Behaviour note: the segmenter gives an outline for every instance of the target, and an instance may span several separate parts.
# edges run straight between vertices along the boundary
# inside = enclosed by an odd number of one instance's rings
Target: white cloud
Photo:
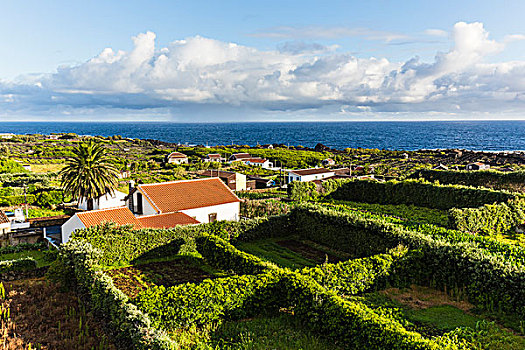
[[[444,31],[445,30],[435,29],[428,29],[423,32],[426,34],[426,35],[440,37],[444,37],[448,36],[448,32]]]
[[[143,111],[162,111],[162,115],[198,109],[211,113],[220,109],[237,108],[262,111],[320,111],[329,110],[362,113],[386,112],[395,113],[451,113],[523,111],[525,106],[525,61],[486,63],[485,57],[501,52],[510,41],[524,39],[521,35],[508,36],[500,42],[491,39],[481,23],[458,22],[451,32],[452,48],[447,52],[437,53],[433,62],[422,62],[416,57],[405,62],[392,62],[385,58],[358,58],[348,53],[340,53],[333,47],[299,41],[281,45],[278,50],[262,51],[254,48],[197,36],[175,41],[165,47],[156,48],[154,32],[140,34],[133,38],[134,48],[128,52],[106,48],[99,55],[80,65],[58,68],[56,74],[29,76],[15,82],[0,81],[0,105],[5,113],[40,113],[59,114],[74,111],[125,110],[143,115]]]

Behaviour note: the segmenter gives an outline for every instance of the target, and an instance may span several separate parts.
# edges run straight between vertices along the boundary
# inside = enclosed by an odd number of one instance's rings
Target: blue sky
[[[287,120],[466,119],[523,119],[525,97],[525,39],[525,1],[504,1],[497,6],[491,1],[304,1],[124,1],[3,1],[0,6],[0,120],[169,120],[179,121]]]

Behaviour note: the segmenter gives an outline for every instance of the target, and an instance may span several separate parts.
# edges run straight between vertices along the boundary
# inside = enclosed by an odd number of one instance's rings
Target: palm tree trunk
[[[93,210],[94,206],[93,201],[93,199],[88,199],[87,202],[87,210]]]

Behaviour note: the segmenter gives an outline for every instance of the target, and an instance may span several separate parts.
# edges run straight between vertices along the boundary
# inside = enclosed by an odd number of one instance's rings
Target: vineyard
[[[52,269],[67,283],[74,283],[92,310],[110,324],[117,347],[144,349],[200,348],[255,349],[273,348],[334,349],[373,348],[400,349],[522,349],[525,345],[523,319],[525,315],[525,274],[521,263],[523,254],[516,246],[473,239],[443,226],[406,220],[385,214],[373,213],[362,208],[352,210],[340,203],[295,205],[286,215],[242,221],[238,223],[217,223],[170,230],[140,230],[106,225],[75,233],[73,240],[64,246]],[[131,236],[142,243],[148,237],[145,244],[129,242]]]

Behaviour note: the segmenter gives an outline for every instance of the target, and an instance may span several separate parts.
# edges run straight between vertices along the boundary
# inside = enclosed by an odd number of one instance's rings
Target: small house
[[[288,175],[288,184],[294,181],[309,182],[307,181],[321,180],[335,175],[335,171],[323,168],[312,168],[310,169],[289,170]]]
[[[236,191],[241,191],[246,190],[251,188],[247,188],[247,180],[246,175],[237,172],[223,171],[210,169],[203,172],[200,175],[207,177],[217,177],[223,181],[231,190]]]
[[[230,156],[229,159],[230,162],[246,160],[247,159],[252,158],[252,156],[250,154],[246,153],[235,153]]]
[[[188,158],[186,155],[179,152],[171,152],[166,158],[166,162],[170,164],[179,164],[188,163]]]
[[[206,162],[221,162],[221,163],[226,161],[226,159],[219,154],[208,154],[204,160]]]
[[[465,169],[468,170],[472,171],[479,170],[485,170],[490,169],[490,165],[480,162],[477,162],[473,163],[467,164]]]
[[[322,165],[325,166],[331,166],[335,165],[335,161],[331,158],[327,158],[322,161]]]
[[[266,159],[256,158],[249,158],[241,160],[244,164],[252,166],[258,166],[262,168],[268,169],[273,167],[273,163]]]

